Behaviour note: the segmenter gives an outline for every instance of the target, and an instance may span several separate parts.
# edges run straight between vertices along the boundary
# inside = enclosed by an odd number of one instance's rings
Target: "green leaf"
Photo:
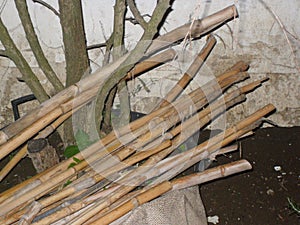
[[[64,156],[67,158],[71,158],[72,157],[78,153],[79,153],[79,149],[78,146],[74,145],[71,145],[67,147],[64,152]]]
[[[68,169],[73,167],[78,164],[74,162],[73,162],[69,164]]]
[[[63,186],[63,188],[67,186],[73,182],[69,180],[67,181],[66,182]]]
[[[73,159],[77,164],[81,162],[83,161],[75,157],[73,157]]]

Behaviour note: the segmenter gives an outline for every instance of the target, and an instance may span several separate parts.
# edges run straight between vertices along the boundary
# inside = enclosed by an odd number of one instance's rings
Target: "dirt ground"
[[[295,225],[300,224],[300,214],[297,215],[289,206],[288,198],[292,199],[299,207],[300,201],[300,127],[295,127],[291,128],[269,128],[257,130],[254,135],[241,141],[242,158],[246,159],[253,165],[253,170],[224,179],[205,184],[200,187],[201,195],[208,216],[218,215],[219,219],[219,224],[240,225]],[[240,157],[240,153],[235,153],[226,157],[219,157],[218,162],[213,165],[222,164],[229,162]],[[276,166],[279,166],[282,170],[276,171]]]
[[[299,206],[300,200],[300,127],[294,127],[292,128],[269,128],[257,130],[254,135],[241,141],[241,148],[242,158],[247,159],[253,166],[253,170],[224,179],[205,184],[200,187],[201,196],[208,216],[218,215],[219,219],[219,224],[240,225],[295,225],[300,224],[300,215],[295,213],[289,206],[288,197]],[[4,181],[0,182],[0,192],[9,188],[35,174],[35,172],[29,159],[25,158],[9,175]],[[240,151],[230,155],[219,157],[217,162],[212,165],[213,166],[226,163],[240,158]],[[281,170],[275,171],[274,166],[280,166]],[[1,169],[6,162],[3,160],[0,165]]]

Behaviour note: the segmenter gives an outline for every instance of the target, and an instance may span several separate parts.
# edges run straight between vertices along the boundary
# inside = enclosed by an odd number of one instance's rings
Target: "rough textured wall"
[[[300,28],[298,24],[298,13],[300,9],[300,4],[299,0],[282,1],[276,0],[254,1],[226,0],[204,1],[194,1],[176,0],[173,7],[174,11],[170,13],[162,32],[168,31],[175,27],[191,21],[193,17],[200,18],[206,16],[231,4],[236,4],[240,15],[238,19],[232,21],[227,25],[216,31],[218,43],[209,57],[205,66],[196,77],[196,86],[218,74],[242,59],[250,63],[250,72],[252,80],[266,76],[271,79],[262,87],[249,95],[246,102],[230,111],[227,115],[227,121],[231,123],[249,114],[264,105],[270,102],[276,106],[278,111],[270,119],[282,126],[300,125],[300,73],[297,69],[296,61],[299,65],[299,46]],[[173,62],[150,73],[131,83],[132,109],[148,112],[148,107],[167,92],[180,76],[188,64],[188,59],[183,64],[180,58],[178,62]],[[60,75],[61,80],[64,81],[64,59],[61,34],[58,18],[50,11],[39,5],[34,5],[30,0],[30,13],[32,17],[43,48],[56,72]],[[90,1],[84,0],[83,4],[88,45],[104,42],[112,30],[112,24],[113,0]],[[10,100],[29,94],[29,90],[24,83],[18,82],[16,78],[22,76],[8,59],[0,58],[0,127],[5,126],[13,120]],[[13,2],[8,0],[0,16],[8,27],[12,36],[28,61],[35,71],[39,71],[37,65],[25,39]],[[127,22],[128,29],[126,36],[127,40],[126,47],[130,49],[141,35],[141,29]],[[89,52],[91,59],[91,64],[94,70],[101,66],[102,52],[98,50],[93,50]],[[149,13],[154,7],[155,1],[137,0],[138,6],[142,13]],[[203,38],[189,47],[189,51],[197,53],[205,42]],[[47,83],[40,71],[39,76],[43,84],[47,85],[47,91],[51,96],[51,85]],[[57,9],[57,1],[51,0],[47,1]],[[33,106],[29,104],[22,108],[23,113]]]

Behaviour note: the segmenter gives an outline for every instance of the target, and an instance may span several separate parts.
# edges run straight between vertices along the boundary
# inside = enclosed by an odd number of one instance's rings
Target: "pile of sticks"
[[[227,145],[246,135],[261,124],[262,119],[275,109],[273,105],[267,105],[236,124],[195,147],[174,155],[169,156],[190,137],[226,111],[229,108],[244,101],[247,94],[262,84],[266,79],[254,81],[231,91],[226,91],[234,84],[249,78],[246,72],[248,65],[243,62],[238,62],[222,74],[186,95],[180,96],[182,91],[196,74],[209,54],[216,42],[214,36],[210,34],[205,45],[188,70],[160,104],[149,114],[113,132],[75,155],[77,162],[74,166],[74,158],[68,159],[47,170],[4,192],[0,196],[0,224],[83,224],[107,224],[117,219],[138,206],[172,190],[185,188],[239,172],[251,169],[251,165],[245,159],[186,176],[179,176],[183,171],[204,159],[213,159],[218,155],[237,150],[236,145]],[[104,74],[110,74],[114,68],[121,60],[112,67],[105,68],[97,74],[80,83],[70,87],[48,101],[15,123],[3,130],[1,134],[0,159],[5,156],[39,132],[38,137],[45,137],[75,111],[95,97],[99,86],[91,88],[97,79],[100,84]],[[237,15],[235,8],[231,6],[215,14],[218,19],[200,30],[199,35]],[[163,57],[159,60],[149,59],[137,65],[134,71],[136,76],[137,68],[141,68],[138,73],[158,65],[150,62],[163,62],[174,58],[174,50],[167,50],[153,57]],[[19,153],[22,158],[26,152],[26,145]],[[224,12],[229,13],[220,19]],[[4,177],[6,172],[2,172],[0,176]],[[126,77],[132,77],[131,71]],[[208,20],[201,20],[211,22],[211,15]]]

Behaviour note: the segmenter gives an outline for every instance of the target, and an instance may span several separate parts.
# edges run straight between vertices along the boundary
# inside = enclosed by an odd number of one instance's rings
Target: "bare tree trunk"
[[[79,81],[84,74],[89,73],[89,64],[88,55],[86,47],[86,42],[84,28],[82,10],[81,1],[67,0],[59,0],[60,16],[60,21],[62,29],[63,35],[63,39],[65,52],[66,68],[66,87],[67,87]],[[74,143],[74,137],[72,125],[72,121],[70,118],[64,125],[64,140],[66,144]],[[82,120],[82,127],[84,128],[85,123]]]

